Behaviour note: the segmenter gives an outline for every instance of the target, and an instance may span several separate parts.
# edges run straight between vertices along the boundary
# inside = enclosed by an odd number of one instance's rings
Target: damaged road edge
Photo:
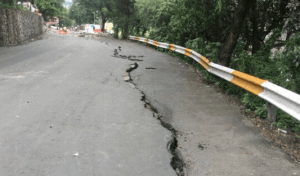
[[[178,142],[177,138],[178,132],[173,126],[165,121],[163,117],[159,113],[157,109],[151,103],[147,98],[145,94],[145,93],[138,89],[136,85],[131,78],[131,77],[130,73],[134,70],[138,68],[138,64],[136,63],[135,63],[130,65],[130,66],[131,67],[126,70],[127,75],[125,75],[124,80],[124,81],[129,82],[134,85],[137,90],[139,90],[142,95],[142,97],[140,100],[144,102],[144,107],[148,109],[153,112],[153,117],[160,121],[161,125],[172,133],[172,140],[168,142],[167,148],[170,153],[172,154],[172,158],[170,164],[171,166],[175,171],[178,176],[183,176],[187,175],[186,172],[186,165],[183,159],[182,158],[180,153],[177,148],[178,148]]]

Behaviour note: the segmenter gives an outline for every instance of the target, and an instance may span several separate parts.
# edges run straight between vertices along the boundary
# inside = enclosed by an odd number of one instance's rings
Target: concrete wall
[[[31,12],[15,9],[8,9],[0,8],[0,46],[4,46],[17,44],[38,36],[39,35],[43,34],[43,18],[40,16]]]

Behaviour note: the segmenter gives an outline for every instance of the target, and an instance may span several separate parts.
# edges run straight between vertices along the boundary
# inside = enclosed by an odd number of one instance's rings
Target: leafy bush
[[[300,36],[298,28],[299,24],[299,0],[291,2],[282,0],[279,1],[267,0],[265,1],[255,1],[251,9],[247,13],[243,26],[238,27],[241,31],[239,38],[230,59],[229,66],[231,68],[269,81],[299,94],[300,92]],[[233,1],[177,0],[136,0],[137,16],[137,24],[141,27],[147,30],[148,38],[163,42],[172,43],[189,48],[203,55],[213,62],[217,62],[217,57],[221,44],[226,42],[229,37],[229,32],[233,27],[237,29],[237,26],[233,26],[236,12],[239,10],[237,1]],[[227,81],[221,79],[209,73],[199,64],[189,57],[170,51],[165,51],[193,65],[202,72],[206,80],[219,86],[225,92],[239,98],[245,105],[247,110],[253,110],[262,118],[267,118],[267,102],[260,98]],[[291,117],[283,112],[279,111],[275,125],[286,128],[291,128],[297,131],[300,127],[299,123]],[[274,54],[274,46],[279,44],[286,47]],[[285,42],[282,42],[286,39],[280,37],[284,32],[289,39]],[[273,18],[265,18],[271,16]]]
[[[280,30],[275,30],[263,47],[256,53],[252,55],[243,50],[243,43],[239,43],[234,52],[230,67],[236,70],[238,70],[263,79],[266,79],[276,84],[299,94],[300,92],[300,34],[296,35],[286,42],[286,48],[274,57],[272,55],[272,48],[276,40],[280,34]],[[225,93],[241,98],[242,103],[249,109],[253,110],[260,118],[267,118],[267,102],[259,97],[250,93],[235,85],[219,79],[209,73],[196,62],[196,68],[202,71],[206,80],[213,82],[227,92]],[[197,38],[186,42],[186,47],[190,48],[201,54],[203,54],[213,62],[216,62],[218,49],[221,44],[217,42],[208,42],[200,38]],[[279,128],[284,129],[290,128],[297,132],[300,132],[300,123],[292,117],[280,110],[277,112],[277,121],[273,124]]]
[[[221,45],[221,43],[217,42],[208,42],[201,38],[195,38],[197,39],[189,40],[187,41],[185,45],[188,48],[192,49],[200,54],[201,54],[207,58],[212,62],[216,62],[217,60],[217,56],[218,50]],[[210,82],[214,82],[217,85],[221,87],[223,87],[225,83],[225,81],[221,80],[217,77],[211,74],[204,69],[199,63],[195,62],[192,64],[199,70],[203,73],[205,79]]]
[[[296,132],[296,133],[300,133],[300,123],[298,121],[287,114],[280,110],[279,110],[277,114],[278,114],[278,116],[277,121],[272,124],[281,129],[287,130],[288,128]]]
[[[21,5],[16,5],[15,1],[11,1],[13,2],[11,4],[0,2],[0,7],[8,9],[18,9],[26,11],[30,11],[26,8],[25,8]]]
[[[232,60],[231,68],[250,74],[263,79],[266,79],[278,85],[295,92],[299,94],[300,92],[300,68],[299,64],[300,60],[299,53],[300,55],[300,35],[298,34],[293,37],[289,40],[285,42],[286,46],[284,50],[280,52],[274,57],[272,57],[272,47],[280,32],[277,29],[263,47],[258,52],[253,55],[248,54],[245,50],[237,51],[239,47],[237,47],[235,52],[238,57]],[[248,92],[242,95],[242,102],[249,108],[255,111],[256,114],[262,118],[267,118],[267,105],[265,101],[260,98]],[[292,117],[280,110],[277,114],[277,122],[273,123],[278,127],[284,129],[290,128],[296,131],[300,132],[300,123]]]

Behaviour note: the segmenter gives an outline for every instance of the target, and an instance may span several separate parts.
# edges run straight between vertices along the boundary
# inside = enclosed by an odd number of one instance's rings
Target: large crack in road
[[[138,68],[139,65],[136,63],[130,64],[130,67],[126,70],[126,74],[124,76],[124,80],[125,82],[129,82],[133,87],[139,91],[141,95],[141,99],[140,100],[144,102],[144,107],[149,110],[153,113],[153,117],[157,119],[163,127],[170,131],[172,134],[172,140],[169,141],[167,145],[167,150],[172,154],[172,158],[170,164],[178,176],[186,176],[187,171],[186,170],[186,165],[183,159],[182,158],[181,154],[177,148],[178,148],[178,139],[177,141],[178,132],[170,123],[166,122],[165,118],[159,113],[157,108],[153,106],[149,100],[144,92],[138,88],[136,84],[131,77],[130,73]],[[142,56],[131,56],[119,55],[117,49],[115,49],[113,58],[114,57],[131,60],[132,61],[142,61],[144,60],[134,59],[130,59],[133,57],[144,57]],[[120,48],[119,46],[119,51],[121,51]]]

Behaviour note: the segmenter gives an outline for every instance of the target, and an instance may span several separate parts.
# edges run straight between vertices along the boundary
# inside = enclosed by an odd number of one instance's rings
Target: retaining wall
[[[40,16],[31,12],[15,9],[8,9],[0,8],[0,46],[14,45],[36,37],[42,34],[43,34],[43,17]]]

